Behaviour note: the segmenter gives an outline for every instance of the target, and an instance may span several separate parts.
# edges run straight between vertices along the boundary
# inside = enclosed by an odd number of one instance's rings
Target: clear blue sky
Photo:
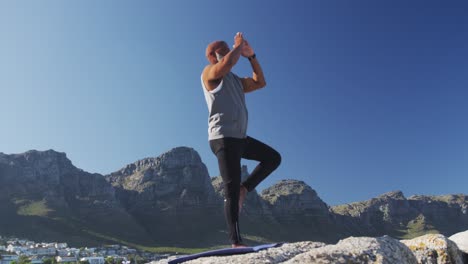
[[[74,165],[87,171],[107,174],[139,159],[157,156],[173,147],[188,146],[198,150],[212,177],[219,174],[217,162],[207,143],[207,109],[200,83],[200,73],[207,63],[204,53],[207,43],[219,39],[226,40],[231,46],[235,32],[242,31],[256,52],[266,75],[268,87],[246,95],[250,118],[248,134],[276,148],[283,156],[281,167],[259,186],[261,190],[284,178],[304,179],[329,205],[365,200],[391,190],[402,190],[406,195],[427,194],[467,193],[468,176],[468,5],[465,1],[62,1],[1,1],[0,6],[0,153],[21,153],[31,149],[43,150],[52,149],[66,153]],[[248,61],[242,58],[232,71],[244,76],[251,75]],[[245,161],[251,171],[256,163]]]

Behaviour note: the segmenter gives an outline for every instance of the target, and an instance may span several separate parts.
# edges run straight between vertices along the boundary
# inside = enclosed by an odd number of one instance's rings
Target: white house
[[[71,249],[67,249],[68,252],[68,256],[75,256],[79,255],[80,251],[79,249],[73,248],[69,248]]]
[[[89,253],[87,254],[92,254],[96,252],[96,248],[87,248],[87,246],[84,250],[84,252]]]
[[[30,247],[34,247],[35,243],[31,241],[29,241],[25,243],[25,246]]]
[[[67,243],[55,243],[55,248],[60,249],[64,249],[68,247]]]
[[[27,249],[27,248],[19,246],[16,246],[10,245],[8,246],[6,251],[11,252],[13,252],[17,254],[25,252]]]
[[[13,261],[18,261],[19,257],[18,255],[2,255],[0,259],[0,264],[9,264]]]
[[[105,263],[105,259],[102,257],[84,257],[86,258],[81,258],[80,261],[87,261],[91,264],[103,264]]]
[[[56,258],[56,259],[58,263],[63,263],[76,262],[78,261],[76,257],[65,257],[59,256],[57,257]]]

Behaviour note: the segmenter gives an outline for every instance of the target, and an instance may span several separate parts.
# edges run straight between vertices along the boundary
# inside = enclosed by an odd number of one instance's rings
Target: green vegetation
[[[48,258],[43,260],[43,264],[57,264],[57,262],[55,258]]]
[[[114,258],[109,256],[110,257],[106,257],[105,260],[105,264],[115,264],[115,262]]]
[[[142,256],[134,255],[130,255],[128,260],[132,262],[130,263],[143,264],[144,264],[148,262],[148,261],[141,257]]]
[[[31,260],[26,256],[23,255],[19,257],[18,261],[13,261],[9,264],[30,264],[31,262]]]
[[[440,232],[437,230],[432,226],[426,223],[425,217],[423,215],[419,215],[418,217],[408,222],[406,230],[400,230],[405,233],[407,233],[401,238],[404,239],[413,239],[413,238],[427,234],[436,234]]]
[[[47,216],[49,212],[52,212],[53,210],[48,208],[45,200],[40,200],[42,201],[32,201],[26,202],[22,201],[23,205],[19,207],[18,212],[17,210],[18,215],[29,216]]]
[[[120,244],[129,246],[139,250],[155,253],[172,253],[189,254],[193,254],[209,250],[223,248],[227,245],[207,248],[190,248],[168,247],[150,247],[132,243],[116,238],[102,234],[89,230],[81,230],[84,232],[99,238]]]

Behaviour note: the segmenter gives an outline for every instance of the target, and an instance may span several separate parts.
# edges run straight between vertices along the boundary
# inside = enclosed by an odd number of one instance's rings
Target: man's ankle
[[[232,248],[241,248],[248,247],[248,246],[242,243],[234,243],[236,244],[232,244]]]

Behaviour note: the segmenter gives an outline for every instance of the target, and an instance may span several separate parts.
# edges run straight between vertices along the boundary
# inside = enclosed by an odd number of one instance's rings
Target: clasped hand
[[[234,48],[240,46],[241,51],[241,55],[244,57],[249,57],[253,55],[254,53],[253,49],[250,45],[246,39],[244,39],[243,34],[240,32],[239,32],[235,35],[234,40]]]

